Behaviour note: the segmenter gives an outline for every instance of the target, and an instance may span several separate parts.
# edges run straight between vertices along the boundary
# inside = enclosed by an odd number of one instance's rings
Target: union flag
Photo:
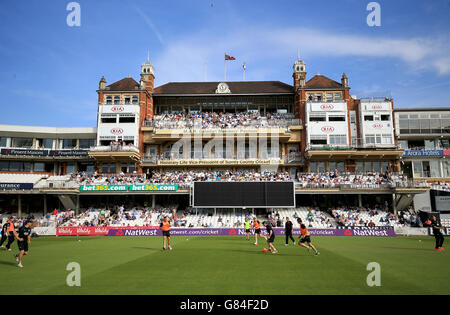
[[[235,57],[227,55],[226,53],[225,55],[225,60],[236,60]]]

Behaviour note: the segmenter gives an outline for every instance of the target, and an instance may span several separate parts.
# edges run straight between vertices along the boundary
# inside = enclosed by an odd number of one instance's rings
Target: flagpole
[[[225,55],[227,54],[224,54],[224,82],[226,82],[226,58]]]

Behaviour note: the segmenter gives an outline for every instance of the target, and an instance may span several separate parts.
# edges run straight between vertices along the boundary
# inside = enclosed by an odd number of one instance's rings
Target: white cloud
[[[376,37],[348,34],[305,28],[278,29],[257,27],[252,28],[242,29],[238,31],[228,30],[221,34],[211,31],[205,31],[193,34],[167,43],[153,61],[156,69],[157,83],[162,84],[175,78],[179,81],[193,80],[200,81],[204,79],[204,64],[208,63],[208,80],[223,80],[223,53],[237,54],[238,62],[246,61],[249,63],[248,80],[252,79],[251,74],[270,74],[271,70],[265,68],[269,59],[293,60],[299,47],[301,55],[342,56],[376,58],[392,58],[400,60],[407,66],[408,70],[431,70],[441,75],[450,75],[450,39],[445,37],[413,38],[404,38]],[[236,78],[236,70],[242,65],[228,64],[234,68]],[[255,79],[267,79],[261,76]]]
[[[161,44],[164,44],[163,38],[161,34],[150,18],[149,18],[147,14],[144,13],[141,9],[134,5],[133,7],[138,14],[142,17],[146,24],[150,27]]]

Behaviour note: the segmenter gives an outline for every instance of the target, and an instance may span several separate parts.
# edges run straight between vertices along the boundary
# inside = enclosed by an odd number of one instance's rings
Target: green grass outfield
[[[397,237],[393,238],[357,237],[312,237],[313,242],[321,253],[318,257],[297,246],[284,247],[282,236],[277,238],[275,244],[279,250],[279,254],[262,253],[264,241],[256,246],[240,237],[187,237],[177,236],[173,238],[174,251],[161,251],[161,237],[81,237],[80,243],[76,237],[44,237],[32,239],[29,255],[24,258],[24,269],[17,268],[13,255],[17,250],[16,242],[11,253],[0,249],[0,294],[450,294],[450,253],[435,251],[433,237]],[[381,266],[381,287],[368,287],[366,283],[367,272],[366,267],[369,262],[378,262]],[[81,287],[67,287],[66,282],[68,262],[78,262],[81,266]]]

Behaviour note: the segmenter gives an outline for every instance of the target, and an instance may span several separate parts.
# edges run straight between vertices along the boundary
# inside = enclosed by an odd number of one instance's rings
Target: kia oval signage
[[[114,112],[122,112],[124,111],[124,107],[122,106],[113,106],[112,108],[111,106],[111,111]]]
[[[330,110],[334,109],[334,105],[332,104],[323,104],[320,106],[321,110]]]
[[[323,126],[321,129],[322,132],[325,133],[331,133],[336,129],[332,126]]]
[[[120,135],[124,133],[122,132],[124,132],[122,128],[114,128],[110,130],[110,133],[114,135]]]
[[[383,128],[383,124],[377,123],[375,124],[373,124],[372,127],[376,129],[378,129]]]

